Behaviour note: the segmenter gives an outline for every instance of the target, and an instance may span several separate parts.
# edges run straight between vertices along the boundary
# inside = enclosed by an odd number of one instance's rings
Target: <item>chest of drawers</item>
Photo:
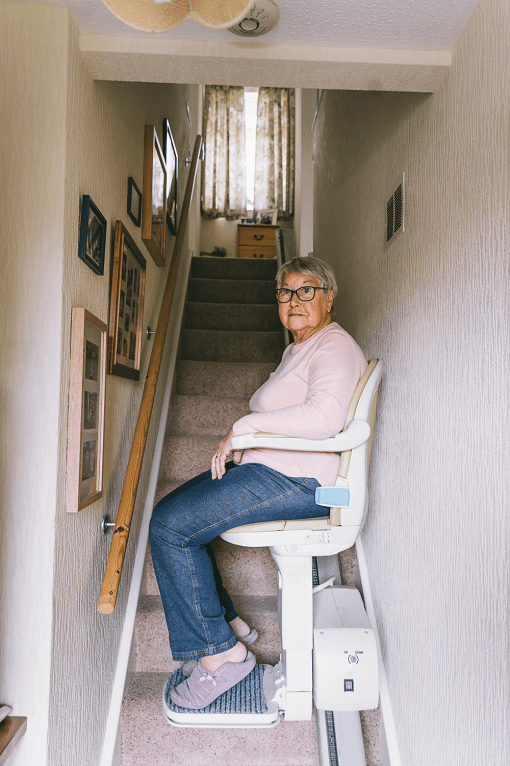
[[[237,231],[237,258],[276,258],[276,232],[280,227],[277,225],[247,224],[238,224]]]

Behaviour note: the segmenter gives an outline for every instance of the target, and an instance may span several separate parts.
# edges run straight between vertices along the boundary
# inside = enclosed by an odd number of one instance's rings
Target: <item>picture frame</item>
[[[178,156],[169,121],[166,117],[163,121],[163,152],[165,159],[167,171],[167,199],[166,220],[171,233],[175,236],[177,234],[178,218]]]
[[[121,221],[116,221],[110,290],[110,300],[108,330],[108,354],[107,369],[108,373],[117,375],[139,381],[140,371],[144,300],[146,275],[146,261],[133,239]]]
[[[137,185],[131,175],[128,179],[128,189],[127,208],[127,212],[134,224],[139,228],[141,224],[141,211],[142,195]]]
[[[261,224],[270,225],[277,225],[278,209],[268,209],[268,210],[257,211],[257,223]]]
[[[82,200],[79,238],[78,257],[95,273],[102,276],[104,272],[104,265],[107,224],[106,219],[102,214],[89,195],[83,195]]]
[[[66,491],[66,511],[74,513],[83,509],[101,497],[103,493],[103,469],[106,360],[107,344],[107,325],[84,308],[72,308],[71,340],[71,358],[68,433]]]
[[[158,139],[155,127],[151,125],[145,125],[144,144],[143,185],[142,196],[142,216],[141,237],[150,254],[157,265],[165,266],[165,232],[166,228],[167,180],[166,162]]]

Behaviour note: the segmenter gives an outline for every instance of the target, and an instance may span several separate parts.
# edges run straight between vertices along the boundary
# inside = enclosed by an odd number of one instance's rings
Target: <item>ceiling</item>
[[[187,41],[235,42],[244,46],[270,45],[299,45],[340,48],[363,47],[420,50],[451,50],[479,1],[475,0],[275,0],[281,16],[276,28],[262,37],[242,40],[225,30],[211,30],[190,20],[166,32],[153,35],[131,29],[114,17],[101,0],[41,0],[69,7],[82,34],[104,35],[116,37],[148,37]]]

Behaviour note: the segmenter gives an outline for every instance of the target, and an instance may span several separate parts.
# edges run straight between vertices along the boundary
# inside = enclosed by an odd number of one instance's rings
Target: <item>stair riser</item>
[[[276,367],[275,363],[258,364],[250,363],[215,363],[196,360],[182,360],[178,363],[176,382],[176,394],[193,395],[228,396],[234,398],[251,398],[252,394],[267,380],[270,374]]]
[[[254,280],[250,282],[238,280],[194,279],[190,279],[189,284],[188,301],[193,302],[199,302],[229,304],[266,304],[275,305],[274,284],[267,281]]]
[[[218,437],[175,436],[166,437],[164,446],[160,468],[159,481],[172,481],[181,484],[206,470],[210,469],[211,460],[218,443]]]
[[[252,261],[244,259],[225,259],[201,257],[193,257],[191,267],[191,277],[196,278],[238,280],[270,280],[273,284],[273,288],[277,269],[277,264],[275,260],[270,260]]]
[[[213,548],[218,567],[221,573],[223,584],[232,598],[259,596],[272,597],[276,595],[277,587],[276,567],[267,548],[247,548],[230,544],[218,537],[213,542]],[[143,595],[152,596],[159,596],[159,591],[149,550],[146,559],[146,577]]]
[[[234,422],[249,413],[247,400],[225,399],[217,399],[201,396],[176,396],[172,402],[167,423],[167,434],[184,435],[198,434],[202,436],[215,435],[221,437],[228,433]]]
[[[205,361],[219,361],[250,362],[256,359],[263,362],[278,364],[283,351],[283,335],[279,333],[254,333],[232,332],[224,333],[216,331],[198,330],[184,330],[181,336],[181,359],[185,359]]]
[[[135,667],[135,672],[165,672],[170,673],[180,664],[173,661],[168,638],[168,631],[161,601],[158,599],[158,607],[147,609],[142,608],[138,614],[135,632],[135,644],[136,648]],[[275,664],[279,659],[278,647],[279,643],[279,634],[276,610],[276,597],[254,597],[250,599],[233,597],[236,608],[249,625],[257,628],[259,635],[255,649],[257,653],[257,662]]]
[[[266,305],[246,305],[207,303],[187,303],[185,311],[185,329],[196,329],[246,331],[256,332],[261,331],[281,331],[281,325],[276,306]]]

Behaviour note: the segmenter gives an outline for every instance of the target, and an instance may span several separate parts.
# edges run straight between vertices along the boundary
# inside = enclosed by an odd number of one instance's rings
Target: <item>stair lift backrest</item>
[[[346,450],[341,453],[337,482],[337,486],[342,486],[346,480],[349,490],[349,506],[345,508],[330,507],[330,526],[357,526],[361,529],[365,520],[368,506],[368,476],[379,383],[381,378],[382,370],[382,364],[376,359],[372,359],[368,364],[367,369],[358,383],[350,403],[343,430],[354,420],[362,420],[368,422],[370,426],[370,435],[368,440],[352,450]]]

